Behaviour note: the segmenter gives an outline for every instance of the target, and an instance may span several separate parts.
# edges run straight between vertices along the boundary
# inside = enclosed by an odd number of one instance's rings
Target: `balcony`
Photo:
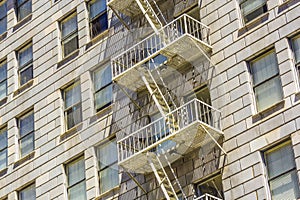
[[[219,198],[211,195],[209,194],[205,194],[193,200],[223,200]]]
[[[215,143],[223,134],[221,130],[221,113],[217,110],[209,105],[196,99],[195,99],[169,113],[165,116],[151,123],[139,130],[131,134],[126,136],[118,141],[119,163],[123,168],[139,173],[150,172],[152,171],[148,163],[148,159],[157,155],[160,156],[166,156],[171,164],[179,158],[193,150],[214,141]]]
[[[141,13],[141,11],[138,6],[136,2],[136,0],[109,0],[108,4],[107,5],[114,10],[116,10],[130,17],[136,16],[137,15]]]
[[[192,63],[212,50],[209,41],[209,36],[210,28],[189,16],[185,14],[171,22],[159,30],[159,34],[153,34],[143,40],[114,58],[112,60],[112,76],[114,81],[121,85],[133,90],[140,88],[143,84],[140,78],[140,67],[141,67],[151,70],[156,69],[160,66],[164,65],[172,71],[178,69],[188,63]]]

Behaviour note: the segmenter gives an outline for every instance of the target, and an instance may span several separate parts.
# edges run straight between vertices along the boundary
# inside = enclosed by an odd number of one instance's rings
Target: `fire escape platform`
[[[127,16],[132,17],[137,15],[141,13],[141,11],[138,6],[135,0],[111,0],[108,2],[108,6],[114,10],[116,10],[126,15]]]
[[[211,51],[211,47],[208,40],[209,28],[203,24],[192,18],[187,15],[184,15],[168,24],[161,29],[159,34],[154,33],[129,49],[112,59],[112,77],[113,81],[132,90],[140,88],[143,84],[140,78],[140,66],[150,70],[161,65],[159,57],[164,57],[166,60],[167,66],[176,70],[182,66],[192,62],[203,56]]]
[[[118,141],[119,157],[119,165],[126,169],[139,173],[151,172],[152,170],[148,162],[149,157],[157,155],[160,156],[166,156],[170,163],[174,162],[184,155],[200,147],[212,142],[215,142],[224,135],[220,128],[220,112],[200,101],[195,99],[169,114],[176,119],[174,123],[169,125],[165,123],[165,118],[160,119]],[[171,129],[176,126],[176,131]]]

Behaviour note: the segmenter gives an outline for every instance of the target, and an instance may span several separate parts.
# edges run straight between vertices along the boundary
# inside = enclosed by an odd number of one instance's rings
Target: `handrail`
[[[198,197],[195,199],[193,200],[221,200],[223,199],[214,196],[206,193],[207,194],[201,195],[203,196]]]

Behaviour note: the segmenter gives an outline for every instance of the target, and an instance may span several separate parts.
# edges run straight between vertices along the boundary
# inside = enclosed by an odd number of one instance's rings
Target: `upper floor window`
[[[96,70],[93,75],[94,86],[95,94],[95,104],[96,110],[97,112],[101,110],[103,108],[111,104],[112,100],[112,84],[111,69],[110,65],[108,65],[106,66]]]
[[[267,0],[240,0],[240,6],[243,19],[245,23],[247,23],[252,20],[256,18],[264,13],[265,13],[268,11],[267,6]]]
[[[97,148],[96,147],[96,152],[98,159],[99,168],[100,186],[100,193],[103,193],[112,189],[117,186],[118,186],[119,182],[118,170],[118,166],[117,163],[118,159],[117,154],[118,156],[116,144],[116,140],[115,138],[101,145]]]
[[[202,196],[206,194],[213,195],[211,196],[217,197],[222,199],[223,198],[223,194],[222,179],[221,175],[216,175],[218,176],[211,177],[208,179],[197,184],[196,187],[196,192],[198,197]]]
[[[18,200],[35,200],[36,198],[35,184],[32,184],[28,186],[19,191],[18,196]]]
[[[4,2],[0,2],[0,35],[7,31],[7,6],[6,1],[2,1]]]
[[[268,173],[269,184],[272,197],[273,200],[292,199],[299,199],[300,195],[297,172],[296,167],[294,155],[291,143],[288,142],[269,150],[265,152],[265,157],[266,165]]]
[[[81,157],[71,162],[66,165],[67,184],[68,198],[70,200],[85,200],[86,198],[86,192],[85,173],[85,162],[83,157]]]
[[[79,48],[78,39],[78,31],[77,20],[77,16],[76,12],[70,15],[63,20],[62,19],[61,26],[61,35],[62,41],[61,46],[62,44],[63,57],[65,57],[69,55],[73,52]]]
[[[274,51],[272,51],[265,54],[250,62],[250,68],[252,75],[254,93],[255,93],[257,107],[257,111],[261,111],[267,108],[280,101],[283,97],[283,93],[281,83],[276,55]]]
[[[19,76],[19,81],[21,86],[28,82],[29,80],[33,79],[33,56],[32,43],[30,43],[19,50],[17,54],[18,56],[19,71],[18,69]]]
[[[29,154],[30,153],[34,150],[34,115],[33,111],[30,111],[30,112],[20,117],[18,121],[19,133],[19,140],[20,152],[21,158]]]
[[[82,121],[81,108],[81,96],[80,81],[77,81],[66,88],[65,88],[63,92],[64,96],[64,107],[65,105],[64,114],[65,118],[66,128],[69,129],[75,126],[81,122]]]
[[[300,35],[297,36],[291,40],[292,42],[292,47],[294,54],[295,63],[298,77],[298,81],[300,82]]]
[[[98,35],[104,31],[108,28],[108,20],[107,13],[106,0],[92,0],[89,4],[89,8],[90,14],[89,12],[90,31],[92,39],[93,38]]]
[[[7,65],[6,61],[2,61],[4,62],[0,62],[0,100],[7,96]]]
[[[30,0],[16,0],[17,16],[18,21],[20,21],[30,14],[31,14],[32,10],[32,1]]]
[[[0,171],[6,167],[7,167],[7,146],[8,148],[7,141],[7,130],[8,129],[4,128],[0,130]]]

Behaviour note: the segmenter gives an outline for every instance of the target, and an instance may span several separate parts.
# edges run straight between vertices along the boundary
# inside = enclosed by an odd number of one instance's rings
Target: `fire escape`
[[[217,140],[224,135],[221,129],[221,112],[196,98],[182,105],[177,106],[174,101],[168,102],[165,97],[172,97],[168,90],[164,93],[161,88],[165,86],[164,79],[181,66],[187,63],[192,63],[200,57],[204,57],[209,60],[208,54],[211,50],[209,39],[209,27],[189,16],[185,14],[174,20],[163,25],[159,17],[163,14],[160,12],[155,12],[153,6],[159,9],[155,1],[141,0],[110,0],[108,5],[119,17],[118,13],[122,13],[130,17],[136,16],[142,13],[154,31],[154,33],[111,60],[112,74],[113,82],[132,91],[136,91],[143,87],[147,89],[162,117],[132,133],[127,133],[127,135],[117,141],[119,155],[118,162],[125,170],[129,170],[136,173],[153,172],[166,199],[169,200],[178,200],[179,198],[165,170],[165,168],[169,168],[184,199],[186,198],[174,171],[171,166],[178,158],[208,143],[213,142],[219,147],[224,154],[227,154]],[[199,200],[219,200],[219,198],[206,194],[196,199]],[[168,62],[170,63],[162,73],[158,69],[164,66]],[[157,76],[153,76],[154,72]]]

